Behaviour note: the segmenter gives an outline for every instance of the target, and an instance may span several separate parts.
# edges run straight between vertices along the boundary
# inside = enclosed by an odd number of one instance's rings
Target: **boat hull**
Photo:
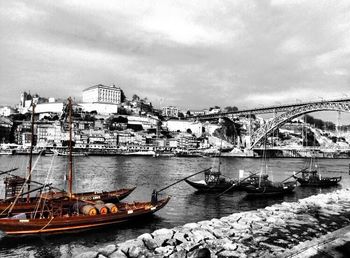
[[[296,177],[297,182],[303,187],[329,187],[339,185],[337,184],[341,181],[341,177],[329,177],[318,179],[320,178],[314,178],[311,180],[309,180],[301,178]]]
[[[51,218],[39,219],[20,219],[4,218],[0,219],[0,230],[4,232],[8,235],[22,235],[45,234],[49,234],[62,233],[72,231],[96,228],[133,221],[142,217],[151,215],[165,206],[171,197],[166,198],[158,201],[153,206],[150,202],[142,203],[133,203],[134,207],[130,206],[129,208],[121,210],[116,213],[100,214],[93,216],[86,215],[60,216]]]
[[[296,184],[294,183],[288,183],[290,184],[285,184],[281,186],[263,186],[259,187],[259,186],[250,185],[245,187],[245,191],[247,192],[247,197],[258,197],[277,196],[282,195],[289,194],[293,193],[296,186]]]
[[[114,191],[106,192],[95,192],[75,193],[74,196],[75,198],[71,200],[68,199],[64,201],[63,206],[66,207],[70,206],[78,200],[87,201],[95,201],[100,200],[104,202],[109,202],[116,203],[125,198],[133,192],[136,187],[131,188],[125,188]],[[19,200],[16,204],[12,209],[13,214],[33,211],[37,207],[37,203],[39,199],[36,197],[31,197],[29,202],[26,202],[26,199]],[[5,201],[0,202],[0,216],[6,216],[6,213],[10,207],[12,203]],[[55,197],[50,195],[50,198],[54,199],[58,199],[66,197],[68,195],[65,193],[57,193]]]
[[[194,182],[186,179],[185,182],[187,183],[196,189],[197,191],[202,192],[222,192],[226,190],[229,190],[226,192],[231,192],[235,191],[242,190],[242,187],[238,186],[240,185],[235,185],[235,183],[228,182],[213,184],[209,184],[198,182]]]

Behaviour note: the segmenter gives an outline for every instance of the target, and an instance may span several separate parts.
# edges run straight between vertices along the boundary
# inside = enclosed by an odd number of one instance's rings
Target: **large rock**
[[[174,252],[175,248],[174,246],[167,246],[163,247],[159,247],[155,249],[155,254],[158,254],[164,256],[162,257],[168,256],[172,254]]]
[[[205,239],[213,239],[215,238],[213,234],[212,234],[206,230],[197,228],[197,229],[192,230],[192,238],[194,242],[199,243],[199,242],[204,240]]]
[[[111,258],[128,258],[128,256],[120,250],[118,250],[114,252],[107,257]]]
[[[108,245],[99,249],[98,248],[98,252],[105,256],[109,256],[111,254],[115,251],[116,251],[117,247],[115,246],[117,245],[111,244],[109,245]]]
[[[119,244],[118,245],[118,250],[122,251],[123,253],[128,254],[132,247],[133,249],[137,247],[138,248],[141,250],[145,248],[144,242],[142,240],[138,239],[132,239],[134,240],[129,240],[123,243]]]
[[[172,238],[174,234],[174,232],[173,230],[162,228],[164,229],[160,229],[153,232],[152,235],[154,239],[153,239],[157,246],[159,247],[163,245],[163,243]]]
[[[94,251],[87,251],[89,252],[85,252],[80,254],[74,257],[79,258],[96,258],[98,256],[98,252]]]

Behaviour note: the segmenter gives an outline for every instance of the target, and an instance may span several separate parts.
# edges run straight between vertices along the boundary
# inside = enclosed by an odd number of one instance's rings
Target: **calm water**
[[[165,227],[170,228],[187,223],[224,216],[238,212],[252,210],[285,201],[292,201],[322,192],[333,191],[337,188],[320,189],[314,188],[297,188],[294,194],[284,197],[262,200],[254,200],[246,199],[243,192],[229,193],[217,198],[215,194],[198,194],[184,181],[166,190],[165,194],[173,196],[169,204],[150,219],[137,223],[97,230],[74,233],[64,235],[12,238],[5,237],[0,240],[0,257],[25,257],[30,255],[37,257],[56,257],[63,253],[73,255],[93,247],[97,248],[108,244],[121,242],[147,232],[151,232],[157,229]],[[218,166],[218,158],[178,158],[126,157],[75,157],[75,191],[107,191],[119,188],[137,186],[136,190],[126,199],[127,201],[142,200],[150,200],[152,189],[159,189],[189,175],[206,168]],[[65,157],[57,157],[53,162],[48,180],[47,176],[52,157],[41,157],[36,165],[33,180],[44,182],[46,179],[58,187],[65,186],[64,175],[67,170],[67,162]],[[281,181],[305,166],[306,160],[302,159],[268,159],[268,166],[269,176],[275,181]],[[261,170],[262,163],[261,159],[221,158],[221,170],[224,175],[234,178],[238,177],[238,170],[253,171]],[[320,166],[328,170],[322,175],[337,176],[341,175],[343,179],[339,188],[345,188],[350,187],[349,160],[343,159],[326,159],[318,161]],[[0,170],[5,170],[17,167],[20,169],[14,173],[24,176],[29,157],[23,156],[0,156]],[[193,180],[203,179],[203,175],[196,175]],[[0,195],[4,196],[4,188],[0,187]]]

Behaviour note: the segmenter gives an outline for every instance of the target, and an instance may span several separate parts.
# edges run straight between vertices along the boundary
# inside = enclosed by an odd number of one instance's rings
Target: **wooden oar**
[[[217,198],[224,194],[235,186],[236,186],[236,184],[232,184],[231,186],[221,193],[216,196],[215,198]],[[252,174],[240,181],[239,184],[244,181],[257,174],[261,172],[257,172],[257,173]]]
[[[23,196],[29,193],[30,193],[40,190],[44,188],[49,187],[51,186],[51,182],[50,184],[39,186],[41,187],[36,188],[26,192],[24,192],[18,195],[19,196]],[[9,198],[5,199],[7,200],[12,200],[16,198],[17,197],[11,197]]]
[[[46,185],[42,183],[37,181],[31,180],[28,182],[27,183],[27,184],[32,183],[38,184],[39,185],[44,186]],[[63,192],[65,192],[65,190],[52,186],[49,187],[52,189],[53,189]],[[11,174],[9,173],[12,171],[7,171],[6,173],[10,176],[21,178],[25,179],[25,178]],[[14,170],[16,170],[15,168]]]
[[[298,174],[304,171],[302,170],[298,172],[289,177],[288,177],[282,181],[280,182],[282,183],[293,177]]]
[[[163,188],[156,192],[158,193],[170,187],[183,181],[198,174],[203,173],[210,170],[211,168],[210,166],[210,168],[197,172],[191,175],[177,181],[176,182],[169,185]]]
[[[7,174],[13,171],[18,170],[18,168],[13,168],[15,169],[11,169],[7,171],[4,171],[0,170],[0,175]]]

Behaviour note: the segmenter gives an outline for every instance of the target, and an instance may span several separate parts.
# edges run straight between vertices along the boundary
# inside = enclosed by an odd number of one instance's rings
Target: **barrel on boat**
[[[111,213],[117,213],[118,211],[118,209],[116,205],[112,203],[106,203],[105,205]]]
[[[94,206],[100,214],[106,214],[108,213],[108,209],[104,203],[96,203]]]
[[[93,216],[97,214],[97,211],[95,207],[89,204],[85,205],[84,205],[80,207],[80,212],[84,214],[84,215],[88,215]]]

